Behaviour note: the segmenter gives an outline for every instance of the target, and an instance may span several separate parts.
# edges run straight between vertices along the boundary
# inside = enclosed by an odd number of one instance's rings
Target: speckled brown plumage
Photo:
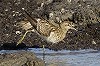
[[[72,27],[72,24],[71,24],[72,22],[69,21],[64,21],[59,24],[56,23],[53,23],[53,22],[52,23],[49,20],[48,21],[43,19],[36,19],[36,18],[32,18],[32,17],[28,16],[29,14],[25,10],[27,16],[26,17],[29,21],[27,21],[27,23],[23,25],[22,26],[23,29],[25,29],[26,31],[28,31],[28,28],[30,29],[33,26],[33,29],[32,30],[29,30],[30,31],[36,32],[38,35],[40,35],[41,37],[48,41],[48,42],[56,43],[62,41],[65,38],[66,34],[69,29],[76,29]],[[27,29],[25,29],[26,27],[25,25],[29,26]],[[30,27],[29,25],[31,25]],[[36,27],[34,27],[35,25]],[[29,24],[29,23],[31,23]],[[31,18],[32,18],[32,19]],[[30,19],[31,19],[31,20]]]

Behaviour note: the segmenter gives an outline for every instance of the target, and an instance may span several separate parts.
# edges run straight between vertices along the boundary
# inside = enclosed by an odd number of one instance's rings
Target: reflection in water
[[[55,51],[47,49],[45,49],[45,57],[46,65],[49,66],[100,66],[100,52],[97,50],[89,49],[81,50],[75,51],[77,50],[73,51],[67,50]],[[42,50],[44,49],[40,48],[36,49],[37,48],[30,48],[26,51],[36,52],[35,53],[38,57],[42,59],[43,57],[43,51]],[[8,53],[20,51],[20,50],[15,51],[17,50],[1,50],[0,53]]]

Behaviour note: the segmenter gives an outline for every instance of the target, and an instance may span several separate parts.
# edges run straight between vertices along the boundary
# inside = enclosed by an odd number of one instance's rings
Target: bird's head
[[[63,30],[68,31],[70,29],[77,30],[73,27],[75,27],[75,24],[70,21],[63,21],[60,25]]]

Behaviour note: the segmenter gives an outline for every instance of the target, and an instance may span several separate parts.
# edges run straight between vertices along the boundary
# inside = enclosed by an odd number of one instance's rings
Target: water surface
[[[44,59],[46,63],[46,66],[100,66],[100,51],[91,49],[77,50],[72,51],[68,50],[55,51],[47,49],[45,49],[45,58]],[[37,56],[38,57],[42,59],[43,59],[43,49],[41,48],[30,48],[26,51],[36,52],[35,53]],[[16,52],[19,50],[15,51],[17,50],[1,50],[0,53],[7,53]]]

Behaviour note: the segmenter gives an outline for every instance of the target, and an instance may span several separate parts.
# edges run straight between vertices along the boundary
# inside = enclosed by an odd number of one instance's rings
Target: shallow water
[[[72,51],[68,50],[55,51],[47,49],[45,49],[45,58],[44,59],[46,63],[46,66],[100,66],[100,51],[91,49],[79,50]],[[41,48],[35,49],[37,48],[30,48],[26,51],[36,52],[35,53],[37,56],[38,57],[42,59],[43,59],[43,49]],[[7,53],[12,52],[16,52],[16,50],[9,50],[11,51],[7,50],[4,50],[0,51],[0,53],[2,53],[9,52]]]

